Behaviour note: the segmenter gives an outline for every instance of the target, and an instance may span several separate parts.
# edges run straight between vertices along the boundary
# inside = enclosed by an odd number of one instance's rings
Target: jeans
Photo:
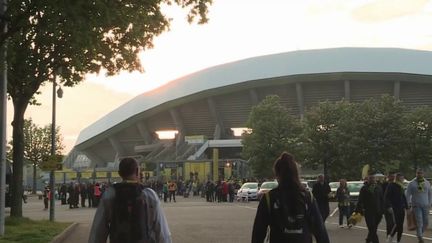
[[[343,217],[345,216],[347,220],[346,220],[348,225],[348,219],[350,216],[350,206],[339,206],[339,225],[343,225]]]
[[[417,226],[417,236],[419,237],[423,237],[423,233],[425,228],[427,228],[428,224],[428,220],[429,208],[428,206],[418,207],[420,206],[417,206],[413,207],[413,208]]]

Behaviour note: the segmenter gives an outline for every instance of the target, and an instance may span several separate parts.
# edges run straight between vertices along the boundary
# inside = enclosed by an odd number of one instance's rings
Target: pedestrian
[[[168,186],[169,196],[170,203],[172,200],[172,198],[175,203],[176,201],[175,195],[177,188],[177,186],[175,182],[173,181],[171,181]]]
[[[47,186],[45,186],[43,194],[44,210],[47,210],[48,209],[48,205],[50,193],[49,187]]]
[[[395,225],[393,212],[390,210],[384,210],[384,218],[386,222],[386,232],[387,238],[389,238],[394,226]],[[387,176],[387,180],[383,183],[382,182],[382,187],[383,193],[385,193],[388,186],[389,185],[395,182],[395,172],[389,172]]]
[[[253,227],[252,238],[252,243],[262,243],[269,233],[269,242],[274,243],[284,242],[289,243],[312,243],[312,235],[314,235],[317,243],[329,243],[329,238],[314,197],[303,187],[299,179],[298,166],[291,154],[285,152],[274,162],[273,171],[278,181],[278,187],[270,191],[263,196],[259,203]]]
[[[364,215],[366,223],[368,230],[368,234],[366,239],[366,243],[380,243],[377,235],[377,229],[380,222],[382,218],[384,205],[383,199],[383,195],[381,186],[376,183],[375,173],[369,173],[367,182],[360,190],[358,202],[355,211]]]
[[[94,187],[93,193],[94,191],[94,198],[93,196],[94,200],[93,207],[98,207],[102,192],[99,183],[96,183]]]
[[[393,242],[393,239],[397,232],[397,243],[400,243],[403,231],[404,220],[405,216],[405,212],[408,208],[407,200],[406,200],[403,183],[404,177],[402,174],[398,173],[394,182],[387,184],[386,191],[384,195],[384,199],[387,213],[388,211],[392,216],[394,224],[391,227],[390,233],[387,238],[387,242]]]
[[[227,202],[227,198],[229,191],[229,187],[227,182],[226,181],[222,181],[221,183],[222,193],[222,202]]]
[[[326,183],[324,175],[319,175],[317,178],[317,183],[315,183],[312,189],[313,196],[314,196],[317,202],[324,223],[328,216],[330,211],[329,204],[329,199],[328,195],[331,191],[331,189],[328,183]]]
[[[164,202],[167,202],[168,194],[168,183],[164,183],[163,186],[163,192]]]
[[[93,207],[93,201],[94,201],[93,197],[94,195],[93,184],[89,183],[87,183],[87,187],[85,188],[87,188],[86,193],[87,193],[88,205],[89,208]]]
[[[235,196],[234,189],[234,185],[233,183],[235,182],[231,181],[228,185],[229,185],[229,202],[233,202],[234,200],[234,194]]]
[[[78,206],[79,202],[80,190],[80,185],[77,181],[77,183],[75,183],[74,190],[73,207],[75,208],[79,208]]]
[[[415,217],[417,229],[417,235],[419,243],[424,243],[423,234],[428,225],[428,219],[430,206],[432,201],[431,199],[432,195],[430,183],[424,177],[424,173],[422,169],[418,169],[416,172],[416,178],[411,181],[408,185],[406,192],[406,198],[408,202],[408,205],[412,207]]]
[[[60,193],[61,205],[66,205],[67,203],[67,188],[66,184],[63,183],[60,188]]]
[[[139,166],[136,160],[132,158],[125,158],[120,161],[119,168],[119,174],[123,181],[107,188],[101,199],[93,221],[88,243],[99,243],[106,242],[108,237],[111,243],[142,243],[146,242],[167,243],[171,243],[171,236],[166,219],[161,207],[157,194],[151,188],[147,188],[139,181]]]
[[[340,228],[344,228],[343,223],[343,219],[344,215],[346,217],[347,225],[348,227],[348,219],[350,216],[350,192],[348,187],[347,186],[347,182],[345,179],[341,179],[339,184],[340,184],[336,192],[336,198],[338,203],[339,215],[339,226]]]
[[[85,184],[83,183],[81,183],[80,186],[80,191],[81,203],[81,207],[85,207],[85,203],[87,195],[87,188]]]

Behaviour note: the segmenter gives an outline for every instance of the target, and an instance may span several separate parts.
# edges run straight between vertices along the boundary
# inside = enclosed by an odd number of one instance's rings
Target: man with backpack
[[[383,215],[384,207],[384,198],[381,186],[376,182],[375,172],[370,172],[368,178],[367,183],[361,188],[357,205],[355,212],[360,213],[364,215],[366,223],[368,230],[368,234],[366,239],[366,243],[379,243],[377,232],[378,226],[380,223]]]
[[[163,212],[157,194],[150,188],[145,188],[139,181],[140,170],[137,162],[132,158],[125,158],[120,161],[119,168],[119,175],[122,177],[123,181],[108,188],[103,195],[95,215],[89,238],[89,243],[105,243],[109,235],[110,243],[142,243],[146,242],[171,243],[171,236],[165,216]]]

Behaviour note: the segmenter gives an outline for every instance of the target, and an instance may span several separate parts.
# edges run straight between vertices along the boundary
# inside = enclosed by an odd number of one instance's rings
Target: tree
[[[280,98],[275,95],[267,96],[262,102],[260,102],[257,106],[253,107],[248,120],[246,126],[251,129],[251,133],[244,133],[242,141],[243,147],[243,156],[250,159],[250,164],[255,174],[260,177],[272,177],[272,165],[275,159],[284,151],[288,151],[294,153],[298,149],[299,135],[301,132],[301,127],[298,119],[290,115],[285,107],[280,104]]]
[[[378,99],[372,99],[359,103],[351,103],[343,101],[334,103],[328,102],[324,102],[308,111],[305,117],[304,128],[305,146],[307,150],[306,162],[310,165],[315,166],[323,165],[324,169],[324,173],[332,179],[338,179],[342,177],[350,179],[358,179],[361,173],[361,169],[365,164],[369,164],[373,169],[384,172],[399,166],[405,140],[403,133],[403,121],[404,108],[400,102],[389,96],[384,96]]]
[[[24,119],[24,159],[28,161],[32,164],[33,170],[33,174],[32,193],[36,194],[36,186],[37,170],[39,166],[50,158],[51,154],[51,138],[52,134],[51,129],[51,125],[47,125],[43,127],[39,127],[38,125],[34,124],[31,119]],[[64,149],[64,145],[62,143],[62,138],[60,134],[60,129],[58,126],[56,129],[56,139],[55,137],[56,145],[56,154],[62,154],[62,150]],[[14,141],[10,141],[11,146]]]
[[[326,178],[329,176],[332,177],[336,171],[329,170],[329,168],[334,168],[339,159],[339,155],[340,149],[337,147],[342,144],[339,138],[336,134],[340,133],[341,121],[344,117],[348,117],[352,109],[352,104],[348,102],[342,101],[334,103],[327,101],[318,104],[306,112],[303,124],[304,129],[303,130],[302,139],[304,142],[305,154],[305,164],[314,168],[323,166],[323,171]],[[339,169],[338,172],[342,172]]]
[[[404,135],[406,139],[405,145],[404,147],[405,149],[404,160],[409,163],[404,163],[401,165],[406,172],[415,172],[411,174],[414,174],[418,167],[423,166],[430,165],[432,158],[432,107],[419,107],[404,115],[404,126],[405,130]]]
[[[22,170],[24,154],[24,114],[28,105],[37,103],[34,96],[46,81],[55,81],[56,75],[62,84],[68,86],[73,86],[83,80],[85,73],[98,73],[103,69],[107,70],[107,75],[114,75],[123,70],[131,71],[135,70],[144,71],[137,55],[142,51],[152,47],[153,38],[169,29],[169,19],[161,12],[161,5],[174,3],[189,10],[188,19],[191,23],[198,16],[198,23],[206,23],[207,10],[212,0],[164,0],[142,1],[133,0],[119,1],[86,0],[66,1],[34,1],[24,0],[22,1],[10,1],[4,19],[9,20],[7,33],[0,33],[0,43],[2,47],[7,40],[8,83],[8,93],[12,99],[14,108],[13,127],[13,176],[11,186],[12,195],[11,202],[11,217],[22,217],[22,203],[21,199],[23,174]]]

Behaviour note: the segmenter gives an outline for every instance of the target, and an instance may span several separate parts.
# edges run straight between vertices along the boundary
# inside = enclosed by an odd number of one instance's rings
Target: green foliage
[[[24,159],[29,162],[33,165],[33,191],[36,192],[36,171],[44,162],[48,161],[51,156],[51,139],[52,135],[51,130],[51,124],[41,127],[33,123],[32,119],[25,119],[24,122],[23,135],[24,133]],[[65,148],[62,142],[62,137],[60,133],[60,127],[56,127],[56,132],[55,140],[56,146],[55,154],[62,154],[62,150]],[[12,152],[13,150],[13,140],[8,143],[12,146]]]
[[[280,104],[280,100],[278,96],[267,96],[261,103],[253,107],[249,118],[246,125],[251,129],[251,133],[247,133],[243,134],[243,155],[250,159],[250,163],[253,170],[256,175],[262,177],[272,177],[272,166],[275,159],[284,151],[288,151],[294,153],[298,149],[299,137],[301,129],[298,119],[290,115],[285,107]]]
[[[86,73],[99,73],[102,69],[106,70],[108,75],[114,75],[123,70],[132,71],[136,70],[143,71],[138,54],[142,51],[152,47],[153,39],[169,28],[169,20],[162,12],[163,5],[176,4],[188,10],[188,19],[191,23],[198,16],[198,23],[205,23],[207,19],[207,10],[212,0],[138,0],[112,1],[95,0],[53,1],[54,0],[38,1],[22,0],[24,1],[9,1],[5,18],[8,19],[8,28],[6,33],[0,33],[0,44],[3,48],[7,40],[8,95],[12,98],[14,107],[13,130],[13,168],[14,172],[11,186],[12,196],[11,216],[22,217],[22,203],[20,198],[22,193],[22,170],[24,155],[24,115],[28,104],[37,104],[34,94],[38,94],[40,86],[49,81],[54,82],[57,77],[64,86],[73,86],[82,81]]]
[[[0,237],[0,242],[9,243],[9,242],[20,243],[31,243],[36,242],[41,243],[50,242],[55,236],[59,234],[71,224],[69,223],[65,223],[53,222],[45,220],[41,221],[34,221],[27,218],[20,218],[8,217],[5,221],[5,235],[2,237]]]
[[[401,153],[405,140],[403,132],[403,121],[404,109],[400,102],[389,96],[384,96],[379,99],[373,99],[367,100],[361,103],[351,103],[343,101],[335,103],[326,102],[321,103],[306,114],[304,135],[306,139],[306,147],[308,151],[306,159],[306,163],[315,166],[322,165],[326,162],[328,169],[328,174],[331,179],[337,179],[343,177],[351,179],[360,179],[361,169],[365,164],[369,164],[374,170],[378,170],[384,173],[398,165],[403,153]]]
[[[389,96],[385,96],[375,99],[370,99],[360,103],[352,103],[344,101],[334,102],[322,102],[308,110],[300,125],[297,120],[289,116],[285,108],[280,105],[278,97],[269,96],[255,108],[251,112],[247,126],[254,131],[250,134],[244,134],[244,155],[248,160],[250,157],[252,167],[258,176],[265,177],[271,175],[271,164],[277,158],[281,151],[286,150],[293,153],[304,166],[315,169],[323,168],[330,180],[345,178],[352,180],[360,180],[362,168],[365,164],[369,164],[371,169],[385,173],[392,171],[399,171],[409,176],[414,174],[415,168],[429,166],[432,159],[432,107],[421,107],[410,110],[399,101]]]
[[[414,176],[414,171],[419,167],[423,167],[431,165],[432,153],[432,107],[418,107],[411,112],[406,114],[404,117],[404,136],[406,139],[404,149],[405,147],[404,161],[407,161],[400,166],[407,171],[413,171],[410,175]]]

